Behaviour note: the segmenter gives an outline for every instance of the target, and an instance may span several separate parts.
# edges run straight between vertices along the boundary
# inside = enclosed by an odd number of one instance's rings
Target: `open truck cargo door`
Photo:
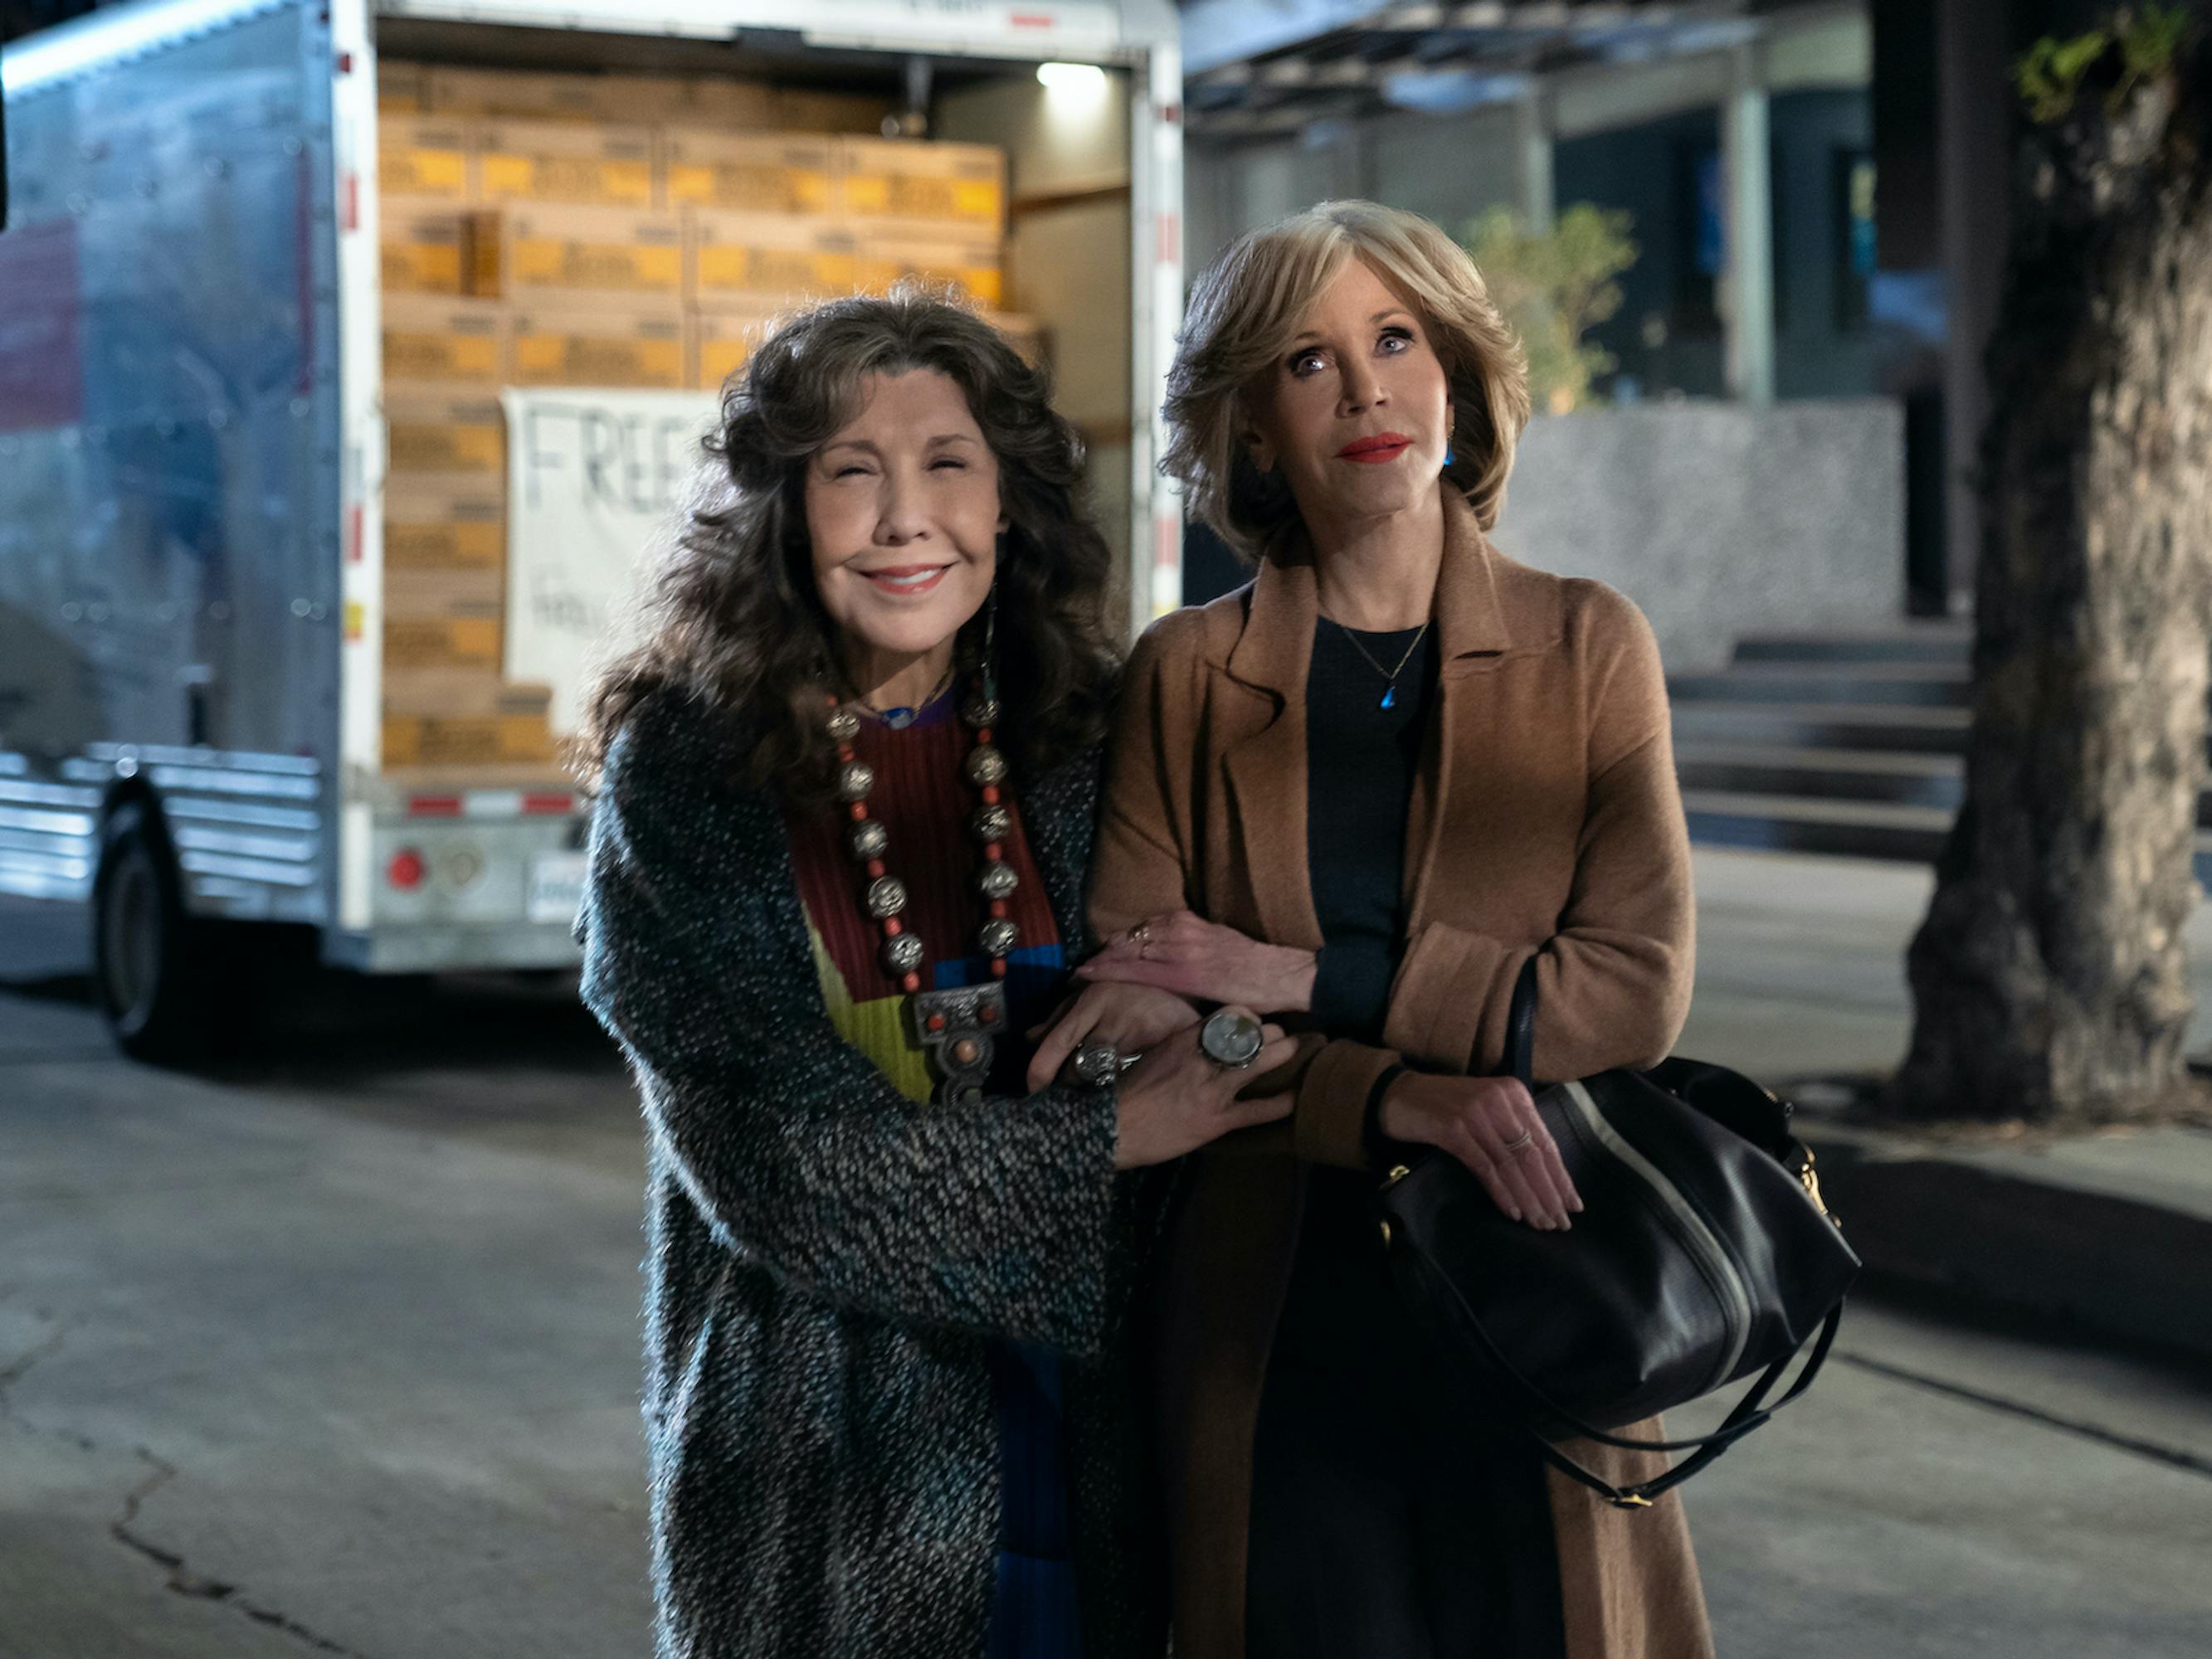
[[[1121,566],[1132,629],[1179,601],[1180,504],[1153,466],[1182,289],[1179,17],[1170,1],[669,0],[649,9],[517,0],[137,0],[11,44],[1,56],[11,198],[0,254],[0,890],[89,906],[112,945],[108,1003],[118,1036],[168,1028],[161,995],[231,972],[211,951],[295,929],[325,963],[371,973],[568,968],[585,801],[559,763],[578,690],[557,639],[591,635],[605,588],[509,556],[519,468],[505,401],[516,392],[593,411],[587,464],[620,397],[688,399],[711,421],[716,391],[777,310],[915,276],[957,285],[1054,370],[1058,403],[1086,437],[1091,498]],[[683,470],[653,459],[624,475],[663,532],[685,492]]]

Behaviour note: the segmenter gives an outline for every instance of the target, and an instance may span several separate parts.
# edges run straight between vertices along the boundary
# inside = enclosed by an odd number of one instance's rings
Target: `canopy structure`
[[[1553,215],[1553,145],[1701,107],[1719,112],[1726,219],[1729,390],[1747,401],[1766,401],[1774,392],[1774,311],[1769,98],[1796,88],[1866,85],[1871,52],[1865,6],[1828,0],[1188,0],[1183,11],[1188,130],[1195,143],[1231,145],[1297,140],[1310,144],[1330,133],[1411,112],[1451,116],[1489,109],[1513,114],[1519,209],[1532,227],[1547,227]]]

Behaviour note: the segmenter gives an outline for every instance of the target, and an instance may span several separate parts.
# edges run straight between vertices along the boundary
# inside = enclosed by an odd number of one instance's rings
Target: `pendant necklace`
[[[1004,976],[1020,934],[1007,902],[1020,880],[1005,852],[1013,820],[1003,797],[1008,763],[992,740],[1000,712],[988,656],[960,714],[974,736],[963,770],[979,797],[969,826],[982,855],[973,880],[984,911],[975,944],[989,959],[992,979],[979,985],[924,990],[921,981],[929,948],[902,918],[909,899],[904,884],[886,867],[889,833],[866,806],[875,773],[854,749],[860,730],[860,714],[830,693],[826,728],[838,751],[835,792],[848,818],[846,850],[866,877],[861,903],[881,933],[880,961],[885,973],[905,995],[911,1036],[929,1054],[939,1080],[933,1098],[944,1104],[965,1104],[980,1098],[992,1065],[995,1036],[1006,1028]]]
[[[913,726],[922,709],[935,702],[950,686],[954,678],[955,668],[950,665],[919,705],[898,706],[879,710],[870,707],[855,693],[854,706],[859,714],[873,718],[890,730],[901,731]]]
[[[1424,621],[1395,669],[1387,669],[1370,653],[1353,631],[1340,623],[1334,623],[1359,653],[1385,679],[1386,686],[1377,706],[1380,709],[1388,710],[1395,708],[1396,682],[1425,636],[1430,623]]]

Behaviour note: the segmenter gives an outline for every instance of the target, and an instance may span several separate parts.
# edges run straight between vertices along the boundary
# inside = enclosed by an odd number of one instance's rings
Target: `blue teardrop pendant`
[[[1395,682],[1386,688],[1378,705],[1381,709],[1389,710],[1395,706]]]
[[[883,723],[891,730],[902,730],[911,726],[917,717],[917,710],[908,707],[897,707],[883,711],[881,717]]]

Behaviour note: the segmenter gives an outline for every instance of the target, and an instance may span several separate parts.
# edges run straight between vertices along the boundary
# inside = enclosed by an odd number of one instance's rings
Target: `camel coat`
[[[1446,542],[1434,613],[1442,656],[1437,699],[1412,798],[1405,865],[1410,921],[1381,1046],[1310,1038],[1291,1121],[1227,1139],[1195,1159],[1163,1289],[1158,1381],[1179,1659],[1242,1659],[1252,1449],[1261,1389],[1299,1232],[1308,1166],[1367,1167],[1363,1118],[1371,1085],[1394,1060],[1467,1075],[1500,1070],[1510,999],[1522,963],[1537,958],[1540,999],[1534,1070],[1549,1079],[1657,1062],[1686,1018],[1692,984],[1693,921],[1687,836],[1674,771],[1664,680],[1650,628],[1631,602],[1605,586],[1524,568],[1491,548],[1463,501],[1448,490]],[[1308,872],[1305,683],[1318,607],[1314,569],[1294,550],[1235,594],[1161,619],[1137,645],[1109,766],[1090,905],[1099,937],[1181,907],[1274,944],[1321,947]],[[1627,1512],[1554,1474],[1550,1481],[1570,1659],[1705,1659],[1712,1649],[1680,1498]],[[1665,1466],[1659,1456],[1572,1442],[1565,1450],[1616,1484],[1649,1478]],[[1661,1438],[1656,1419],[1625,1432]]]

